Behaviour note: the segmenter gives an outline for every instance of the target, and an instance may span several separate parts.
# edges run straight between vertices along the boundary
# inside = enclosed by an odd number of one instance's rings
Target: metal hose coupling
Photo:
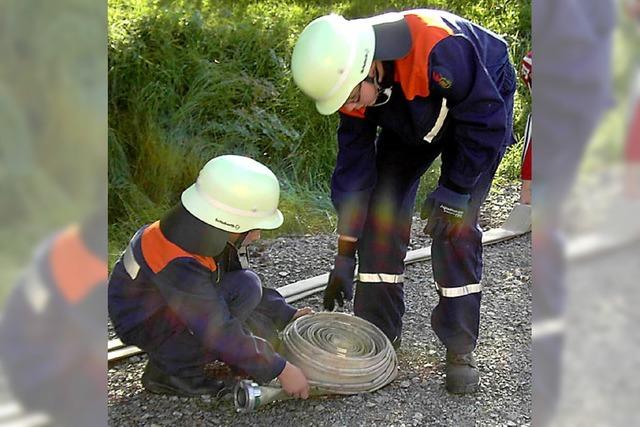
[[[301,317],[288,325],[283,332],[282,341],[286,359],[303,371],[311,387],[310,394],[314,396],[330,394],[339,394],[348,395],[374,391],[383,387],[395,379],[398,373],[396,353],[387,337],[373,324],[361,318],[342,313],[321,312]],[[234,401],[237,412],[246,412],[254,410],[270,402],[289,398],[281,387],[260,386],[249,380],[243,380],[237,384],[234,390]]]

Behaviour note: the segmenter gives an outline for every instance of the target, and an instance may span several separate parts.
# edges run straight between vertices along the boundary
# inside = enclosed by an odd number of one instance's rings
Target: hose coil
[[[305,374],[311,385],[328,393],[345,395],[376,391],[394,380],[398,374],[396,353],[387,337],[373,324],[361,318],[343,313],[322,312],[301,317],[288,325],[283,332],[283,345],[287,360],[300,368]]]

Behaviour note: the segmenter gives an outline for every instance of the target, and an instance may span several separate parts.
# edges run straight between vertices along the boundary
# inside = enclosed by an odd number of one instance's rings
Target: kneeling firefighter
[[[205,375],[204,366],[219,359],[237,372],[248,375],[259,382],[267,382],[277,377],[288,394],[304,398],[308,397],[309,386],[304,374],[275,351],[277,332],[293,319],[309,312],[309,308],[298,310],[288,304],[276,290],[262,287],[259,277],[244,264],[245,258],[238,250],[258,237],[260,229],[275,229],[283,223],[282,213],[278,210],[279,184],[274,174],[265,166],[247,157],[227,155],[212,159],[201,170],[196,182],[182,193],[181,202],[159,220],[138,230],[114,267],[108,283],[109,314],[117,333],[125,344],[135,345],[147,352],[149,359],[142,378],[143,386],[150,392],[191,396],[206,394],[216,394],[226,387],[222,380]]]

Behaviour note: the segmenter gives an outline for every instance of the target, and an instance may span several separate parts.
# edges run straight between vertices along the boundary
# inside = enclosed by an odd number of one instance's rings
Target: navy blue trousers
[[[377,140],[376,163],[378,180],[369,202],[368,216],[358,246],[359,272],[354,301],[354,313],[378,326],[392,342],[401,336],[402,320],[405,310],[403,282],[404,264],[410,234],[412,215],[420,179],[439,154],[445,163],[448,156],[454,155],[449,144],[455,124],[454,122],[438,143],[405,144],[398,135],[386,129],[382,130]],[[454,288],[480,283],[482,272],[482,231],[478,225],[479,210],[489,191],[494,176],[506,148],[514,139],[509,131],[493,163],[487,167],[472,190],[470,204],[463,220],[464,224],[459,236],[453,239],[442,236],[434,238],[432,245],[432,261],[434,280],[442,288]],[[457,353],[465,353],[474,350],[478,338],[481,291],[453,298],[440,296],[439,302],[432,313],[431,322],[433,329],[448,350]],[[498,87],[504,87],[504,96],[508,111],[506,128],[511,130],[512,126],[514,78],[513,70],[509,64]],[[381,275],[378,282],[375,275]]]
[[[276,323],[269,314],[268,306],[275,294],[271,289],[262,288],[260,278],[251,270],[242,269],[226,272],[219,286],[228,307],[231,316],[241,321],[247,329],[269,341],[277,339],[277,327]],[[149,359],[155,363],[158,367],[169,374],[184,377],[197,377],[202,375],[205,364],[218,360],[218,355],[204,348],[200,339],[191,334],[187,327],[174,319],[169,321],[172,325],[167,328],[167,336],[157,344],[148,347],[144,339],[144,334],[136,334],[131,337],[123,337],[126,341],[136,345],[147,352]],[[153,321],[160,322],[167,321],[165,317],[160,316]]]

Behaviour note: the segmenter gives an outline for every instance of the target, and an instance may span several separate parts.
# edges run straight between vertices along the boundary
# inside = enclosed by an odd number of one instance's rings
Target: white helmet
[[[292,53],[291,68],[293,79],[301,90],[315,101],[317,110],[322,114],[327,115],[336,112],[345,102],[354,88],[367,77],[373,60],[388,60],[404,56],[411,46],[411,38],[408,27],[404,22],[402,13],[391,12],[369,18],[348,20],[339,15],[331,14],[316,19],[307,25],[300,35]]]
[[[269,168],[250,158],[236,155],[223,155],[210,160],[201,170],[196,182],[182,193],[181,200],[185,208],[198,219],[217,228],[234,233],[242,233],[255,229],[276,229],[283,223],[283,215],[278,209],[280,189],[278,180]]]
[[[355,86],[367,77],[373,59],[375,40],[372,26],[357,20],[349,21],[339,15],[331,14],[313,20],[301,33],[292,53],[291,64],[293,79],[303,92],[315,101],[317,110],[322,114],[332,114],[342,106]]]

